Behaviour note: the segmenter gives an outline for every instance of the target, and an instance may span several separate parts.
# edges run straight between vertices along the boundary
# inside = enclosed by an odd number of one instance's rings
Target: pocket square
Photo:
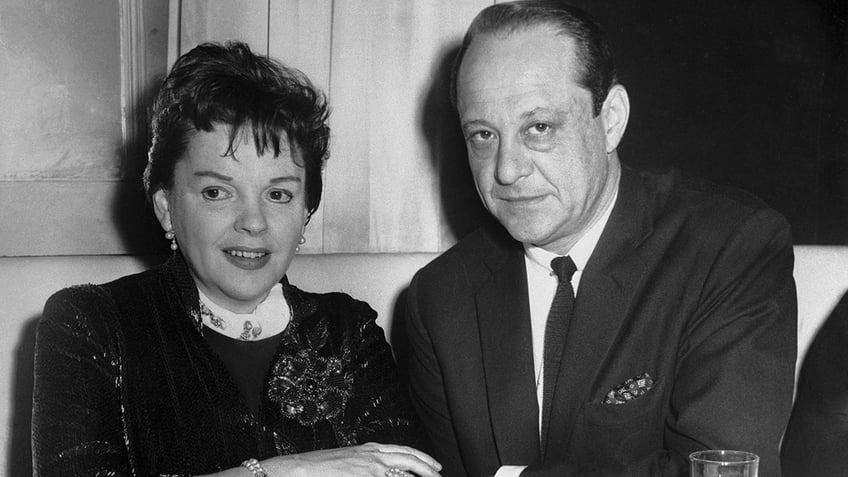
[[[644,373],[627,380],[609,391],[604,400],[604,404],[620,405],[644,395],[652,389],[654,384],[653,378],[647,373]]]

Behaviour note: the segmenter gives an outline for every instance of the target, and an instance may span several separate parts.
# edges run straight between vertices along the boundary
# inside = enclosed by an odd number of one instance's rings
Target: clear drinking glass
[[[704,450],[695,452],[689,455],[691,466],[691,477],[757,477],[759,457],[756,454],[744,451],[728,450]]]

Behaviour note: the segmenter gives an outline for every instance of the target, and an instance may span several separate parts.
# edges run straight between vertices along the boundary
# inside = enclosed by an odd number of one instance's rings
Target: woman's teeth
[[[261,252],[240,251],[238,250],[230,250],[226,252],[235,257],[253,259],[260,258],[268,254],[267,253]]]

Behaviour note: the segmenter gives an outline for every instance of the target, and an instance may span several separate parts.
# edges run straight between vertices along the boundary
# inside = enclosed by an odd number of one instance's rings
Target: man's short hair
[[[592,94],[594,116],[599,114],[610,88],[618,82],[614,61],[604,32],[598,23],[586,12],[565,2],[556,0],[519,0],[490,6],[481,11],[472,22],[464,38],[460,49],[454,61],[451,78],[451,101],[457,105],[457,80],[463,58],[474,38],[479,35],[500,33],[510,34],[518,30],[541,25],[549,25],[559,30],[560,33],[574,39],[576,43],[578,60],[583,69],[576,77],[577,83]]]

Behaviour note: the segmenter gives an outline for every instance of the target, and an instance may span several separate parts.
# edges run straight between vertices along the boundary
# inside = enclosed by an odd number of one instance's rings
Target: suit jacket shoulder
[[[784,218],[757,197],[743,190],[725,186],[721,186],[674,169],[662,172],[636,171],[625,168],[622,179],[620,200],[633,201],[648,218],[651,231],[670,225],[703,231],[712,230],[718,233],[731,233],[735,227],[753,215],[760,214],[767,216],[767,219],[783,227],[789,227]],[[615,208],[619,210],[626,210],[628,214],[637,215],[639,211],[635,209],[634,204],[620,203]],[[707,234],[706,239],[714,237]]]

